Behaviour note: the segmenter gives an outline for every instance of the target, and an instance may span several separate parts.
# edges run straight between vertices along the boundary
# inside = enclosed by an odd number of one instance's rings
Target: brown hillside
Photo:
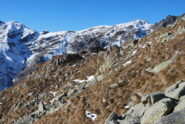
[[[52,61],[40,64],[35,66],[35,70],[29,74],[27,78],[15,86],[6,90],[7,91],[0,92],[0,123],[5,124],[18,123],[28,121],[29,123],[33,122],[37,124],[103,124],[110,113],[114,111],[119,114],[126,112],[125,106],[135,104],[140,102],[141,97],[150,92],[158,91],[162,91],[167,87],[177,81],[185,78],[185,21],[181,20],[173,25],[153,33],[141,39],[138,44],[134,45],[131,43],[124,44],[122,48],[114,48],[109,51],[102,51],[97,54],[83,53],[59,56],[54,57]],[[88,111],[97,115],[94,121],[86,116],[87,111]],[[81,83],[77,82],[81,79]]]

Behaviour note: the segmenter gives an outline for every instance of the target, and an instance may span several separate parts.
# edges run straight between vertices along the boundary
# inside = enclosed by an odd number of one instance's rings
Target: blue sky
[[[113,25],[134,20],[137,19],[141,19],[146,20],[150,23],[154,23],[164,18],[168,15],[179,15],[185,12],[185,0],[0,0],[0,20],[4,21],[8,21],[15,20],[20,22],[33,29],[40,31],[47,30],[51,31],[72,30],[80,30],[94,26],[101,25]]]

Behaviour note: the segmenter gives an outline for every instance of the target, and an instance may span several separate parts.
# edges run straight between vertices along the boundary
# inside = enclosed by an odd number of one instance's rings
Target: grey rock
[[[105,124],[138,124],[140,123],[140,119],[144,113],[145,112],[145,108],[143,104],[138,104],[136,105],[130,109],[127,113],[122,116],[118,116],[117,114],[113,113],[111,113],[111,114],[106,121]]]
[[[185,124],[185,109],[182,110],[177,112],[173,112],[172,114],[165,116],[160,119],[155,121],[154,124]]]
[[[135,105],[135,103],[131,101],[128,103],[129,108],[130,107],[134,107]]]
[[[165,95],[167,96],[175,99],[178,100],[180,99],[180,97],[185,95],[185,82],[182,80],[173,85],[166,89],[168,90],[165,91]]]
[[[183,97],[180,97],[180,101],[185,100],[185,96],[181,96]]]
[[[121,124],[140,124],[141,117],[142,117],[146,109],[144,105],[142,104],[138,104],[136,105],[130,109],[127,113],[122,116],[122,119],[118,120],[117,121]]]
[[[166,93],[171,92],[172,92],[179,87],[179,83],[180,84],[184,81],[180,80],[182,81],[179,81],[172,85],[164,91],[166,92],[164,93],[168,92]]]
[[[140,124],[140,117],[136,116],[128,115],[126,116],[124,116],[126,117],[121,120],[118,120],[118,122],[117,120],[118,124]]]
[[[157,73],[166,68],[167,67],[169,67],[167,66],[173,62],[172,59],[170,59],[165,61],[161,63],[160,63],[154,67],[153,71],[156,73]]]
[[[127,113],[121,116],[116,115],[118,114],[113,113],[110,115],[105,124],[185,124],[185,98],[184,91],[185,83],[184,81],[180,81],[166,89],[165,94],[160,92],[157,92],[148,94],[142,98],[142,103],[136,105],[130,108],[127,112]]]
[[[185,99],[182,99],[175,108],[174,111],[175,112],[183,110],[185,110]]]
[[[39,118],[45,114],[46,110],[44,104],[41,102],[39,102],[38,106],[38,110],[28,115],[26,115],[20,118],[16,121],[15,120],[14,124],[31,124],[31,123]]]
[[[159,101],[160,100],[164,98],[166,98],[165,94],[160,92],[154,92],[156,93],[152,93],[148,94],[141,99],[141,101],[143,104],[147,104],[152,105]]]
[[[38,110],[39,112],[43,112],[45,109],[44,105],[41,101],[38,106]]]
[[[105,122],[105,124],[119,124],[118,120],[119,116],[114,112],[112,113],[111,113]]]
[[[106,74],[102,74],[102,75],[97,76],[97,80],[98,82],[103,80],[103,79],[107,77],[107,75]]]
[[[13,123],[16,124],[30,124],[33,120],[30,114],[29,116],[25,116],[21,118],[15,122]]]
[[[143,116],[144,113],[146,108],[145,107],[144,105],[140,103],[141,104],[138,104],[131,108],[132,111],[133,109],[132,114],[134,116],[138,116],[139,117]]]
[[[153,124],[154,122],[154,121],[159,119],[163,116],[168,114],[174,109],[175,103],[175,102],[171,100],[173,99],[168,98],[164,98],[166,99],[163,99],[153,105],[148,109],[147,109],[142,118],[141,121],[142,124]]]
[[[110,84],[110,88],[114,88],[112,89],[117,88],[120,86],[116,83],[115,83],[111,85]]]
[[[147,96],[146,94],[143,98],[142,96],[141,102],[144,104],[147,104],[149,100],[150,96],[148,93]]]
[[[19,102],[14,105],[14,110],[17,110],[22,104],[22,102]]]

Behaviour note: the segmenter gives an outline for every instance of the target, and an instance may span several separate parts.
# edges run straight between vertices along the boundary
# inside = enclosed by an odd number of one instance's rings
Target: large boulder
[[[146,109],[146,107],[142,104],[138,104],[136,105],[129,110],[126,114],[122,116],[122,120],[118,120],[119,123],[122,124],[139,124],[140,122],[140,120],[144,113]]]
[[[173,111],[175,104],[174,100],[173,102],[172,99],[168,98],[164,98],[166,99],[163,99],[153,105],[149,108],[147,109],[142,118],[141,121],[142,124],[153,124],[154,122],[155,121],[161,118],[161,117],[166,115]]]
[[[185,96],[181,97],[179,102],[177,106],[174,108],[174,112],[181,111],[181,110],[185,110]]]
[[[183,110],[175,112],[172,113],[172,114],[165,116],[160,119],[155,121],[154,124],[185,124],[185,109],[183,109]]]
[[[165,94],[167,97],[170,97],[174,99],[179,100],[181,96],[185,95],[185,81],[182,80],[178,82],[166,89]]]
[[[164,98],[166,98],[165,94],[160,92],[156,92],[148,94],[141,99],[141,101],[143,104],[147,104],[152,105]]]
[[[185,82],[182,80],[173,85],[166,89],[165,93],[157,92],[152,93],[148,94],[142,98],[141,103],[136,105],[128,110],[126,114],[119,116],[118,115],[114,113],[110,115],[105,124],[185,124],[185,93],[184,95],[185,89]]]
[[[136,105],[130,109],[127,113],[121,116],[119,116],[115,113],[112,113],[108,118],[105,123],[106,124],[136,124],[140,123],[140,119],[143,115],[145,111],[145,106],[142,104],[138,104]]]

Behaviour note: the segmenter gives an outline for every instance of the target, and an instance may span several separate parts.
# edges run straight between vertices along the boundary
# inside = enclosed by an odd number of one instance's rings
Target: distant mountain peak
[[[116,25],[116,26],[127,27],[132,26],[137,29],[140,28],[145,27],[143,28],[150,29],[152,25],[153,24],[149,24],[147,21],[138,19],[130,22],[129,22]]]

